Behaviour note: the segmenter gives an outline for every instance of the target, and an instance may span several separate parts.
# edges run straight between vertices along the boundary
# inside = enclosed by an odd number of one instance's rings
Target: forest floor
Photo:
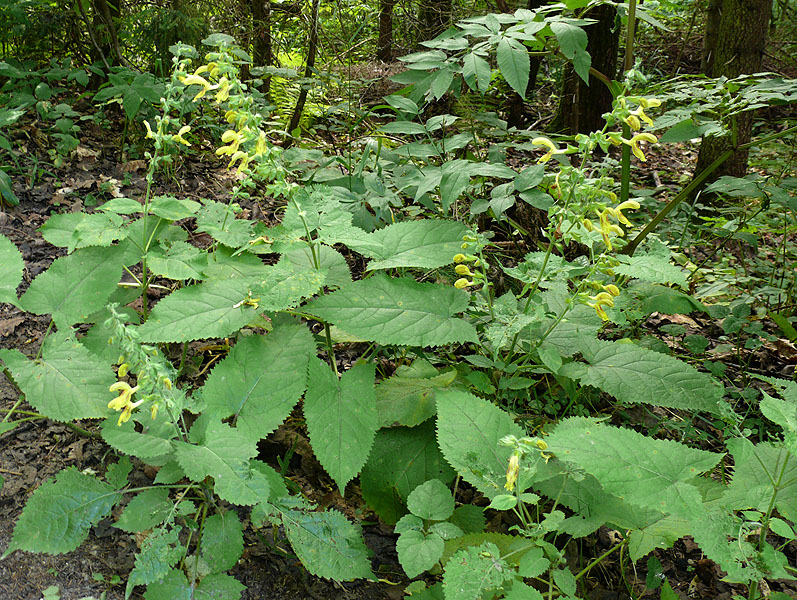
[[[261,458],[279,469],[278,459],[293,451],[289,472],[298,489],[323,507],[334,507],[364,524],[365,541],[373,552],[373,568],[381,580],[374,582],[335,583],[309,576],[284,542],[270,540],[247,527],[244,557],[231,573],[247,587],[243,599],[278,600],[316,598],[328,600],[401,599],[406,581],[395,553],[395,535],[366,508],[354,485],[343,499],[315,460],[301,429],[290,420],[261,446]],[[64,251],[46,243],[38,229],[51,214],[89,210],[114,196],[143,197],[145,162],[140,160],[119,161],[117,144],[108,132],[83,130],[81,145],[65,166],[54,173],[37,175],[34,182],[15,180],[20,206],[0,211],[0,232],[14,242],[24,255],[26,270],[20,293]],[[76,551],[60,556],[34,555],[19,551],[0,562],[0,596],[6,600],[40,600],[45,589],[57,585],[62,600],[89,598],[123,599],[125,578],[133,566],[137,538],[113,527],[113,516],[100,522]],[[15,521],[33,490],[68,465],[102,474],[112,455],[102,440],[79,435],[64,425],[44,420],[31,420],[0,436],[0,475],[5,479],[0,494],[0,552],[8,547]],[[721,582],[722,572],[686,537],[671,549],[654,553],[669,581],[681,598],[729,599],[743,590]],[[658,598],[659,591],[645,591],[646,566],[621,564],[610,557],[591,576],[591,600],[618,600],[632,598]],[[186,198],[226,199],[233,176],[214,159],[210,164],[192,158],[181,167],[179,181],[166,182],[157,193],[171,193]],[[35,355],[50,321],[48,316],[35,317],[7,304],[0,304],[0,347],[17,349]],[[784,339],[740,356],[722,356],[731,370],[745,368],[779,377],[792,378],[797,360],[797,349]],[[659,327],[666,324],[683,326],[688,333],[705,335],[714,344],[722,329],[706,315],[652,315],[642,328],[668,345],[676,342]],[[640,176],[661,185],[659,172],[682,177],[692,155],[673,154],[652,158]],[[0,375],[0,409],[10,410],[20,397],[16,388]],[[241,217],[275,222],[275,206],[245,205]],[[155,474],[139,463],[131,479],[142,486],[150,482]],[[196,375],[214,357],[196,346]],[[602,529],[596,547],[584,552],[599,552],[601,538],[608,544],[616,533]],[[797,597],[797,583],[779,583],[780,590]],[[791,542],[791,560],[797,556],[797,542]],[[85,421],[79,425],[91,431],[96,425]],[[139,587],[131,598],[143,598]],[[766,329],[778,333],[770,322]],[[197,237],[195,243],[209,243]]]

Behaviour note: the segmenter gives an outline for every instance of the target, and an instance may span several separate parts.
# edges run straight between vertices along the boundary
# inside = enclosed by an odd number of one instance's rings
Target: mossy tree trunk
[[[707,40],[703,48],[713,48],[713,56],[703,60],[709,70],[705,73],[712,77],[732,77],[761,71],[773,0],[712,0],[721,2],[720,15],[715,41]],[[701,144],[695,175],[702,172],[724,152],[733,147],[730,136],[720,138],[707,136]],[[723,175],[743,177],[747,172],[748,149],[736,152],[706,179],[704,186]],[[753,112],[747,112],[735,117],[736,146],[749,143],[752,133]]]

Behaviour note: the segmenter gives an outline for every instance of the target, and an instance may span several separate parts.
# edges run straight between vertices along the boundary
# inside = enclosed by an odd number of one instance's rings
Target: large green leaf
[[[286,534],[297,556],[301,561],[303,566],[313,575],[341,581],[351,581],[358,578],[373,578],[367,549],[362,539],[360,528],[350,522],[340,513],[333,510],[321,512],[289,511],[283,513],[282,518]]]
[[[3,557],[16,550],[54,554],[63,554],[76,549],[87,537],[90,527],[109,514],[113,506],[122,498],[111,486],[91,476],[81,473],[74,467],[70,467],[40,486],[29,499],[14,529],[12,540]]]
[[[172,513],[174,503],[168,499],[170,490],[166,487],[155,487],[138,493],[127,505],[114,526],[126,532],[142,532],[153,528],[164,522]]]
[[[463,77],[465,81],[472,90],[484,94],[487,90],[491,80],[491,70],[489,64],[485,59],[473,52],[469,52],[463,59]]]
[[[131,420],[118,425],[118,419],[114,416],[109,418],[102,424],[101,431],[102,437],[111,447],[120,452],[146,460],[153,465],[153,459],[171,454],[173,450],[171,441],[176,436],[175,427],[164,419],[161,412],[161,417],[153,422],[147,413],[141,420],[141,431],[137,430],[136,423],[139,419],[138,415],[134,414]]]
[[[468,322],[452,316],[467,309],[469,295],[452,287],[430,283],[419,283],[409,278],[392,279],[384,275],[376,276],[352,283],[340,290],[314,300],[305,307],[306,312],[319,317],[358,337],[383,344],[433,346],[477,341],[475,328]]]
[[[237,431],[248,439],[256,441],[266,436],[282,423],[304,392],[306,386],[308,361],[315,353],[315,344],[306,325],[296,322],[278,323],[268,336],[254,335],[245,337],[237,343],[229,354],[211,373],[201,391],[207,407],[205,412],[220,420],[234,415]]]
[[[377,417],[374,387],[375,368],[373,364],[354,365],[339,378],[327,364],[317,359],[311,359],[308,372],[308,386],[304,401],[304,412],[311,444],[318,460],[335,481],[343,495],[347,483],[358,474],[368,458],[377,428]]]
[[[214,478],[216,493],[223,499],[233,504],[252,505],[269,497],[268,479],[263,473],[250,467],[249,459],[257,454],[256,442],[246,439],[228,425],[218,422],[212,422],[206,428],[204,443],[197,445],[178,441],[172,442],[178,462],[191,481],[200,482],[209,476]]]
[[[0,302],[17,303],[17,297],[16,290],[21,281],[24,268],[24,262],[21,254],[14,244],[4,236],[0,235],[0,272]]]
[[[331,247],[320,243],[316,248],[321,270],[326,270],[327,274],[324,282],[327,287],[340,287],[352,281],[351,273],[345,258],[338,251]],[[294,271],[315,270],[312,250],[308,246],[304,245],[283,253],[279,263],[289,263]]]
[[[0,350],[0,359],[10,371],[15,381],[24,394],[26,401],[38,411],[55,421],[68,422],[78,419],[107,417],[112,411],[107,406],[114,396],[108,389],[117,380],[109,365],[91,353],[71,336],[71,331],[54,333],[45,340],[41,358],[34,362],[16,350]]]
[[[206,519],[202,535],[202,557],[209,566],[211,572],[222,572],[232,568],[238,561],[242,554],[244,546],[243,534],[241,521],[235,511],[229,510],[223,513],[214,514]]]
[[[136,557],[135,567],[128,577],[125,593],[125,598],[129,598],[135,586],[152,584],[168,576],[171,569],[183,555],[184,551],[179,542],[179,528],[164,527],[156,529],[146,536]]]
[[[87,247],[76,251],[70,255],[56,259],[48,269],[34,280],[27,291],[19,300],[19,306],[25,310],[37,314],[51,314],[57,326],[64,328],[79,322],[85,322],[90,315],[103,307],[119,282],[122,271],[123,254],[120,248]]]
[[[435,394],[437,390],[443,389],[454,383],[457,374],[454,368],[441,372],[424,359],[417,359],[411,365],[398,367],[395,374],[376,385],[376,403],[380,427],[399,425],[413,427],[421,423],[435,414]]]
[[[393,524],[406,512],[405,503],[410,493],[419,485],[430,479],[438,479],[447,484],[454,480],[455,472],[445,461],[438,448],[433,421],[429,421],[415,428],[399,427],[378,431],[369,459],[360,475],[360,481],[364,498],[385,523]]]
[[[447,460],[464,479],[490,498],[505,492],[506,474],[513,449],[499,444],[500,439],[510,434],[519,438],[524,436],[524,432],[507,413],[491,403],[464,391],[444,390],[437,393],[437,426],[440,449]]]
[[[375,255],[378,260],[371,261],[368,265],[368,270],[384,269],[402,267],[437,268],[451,263],[455,254],[461,251],[462,238],[466,230],[464,224],[454,221],[427,219],[415,221],[406,221],[393,224],[371,234],[383,246]]]
[[[653,507],[677,516],[688,516],[696,507],[703,506],[700,492],[690,481],[717,464],[723,455],[690,448],[677,442],[650,438],[631,430],[603,425],[590,419],[575,417],[560,422],[552,434],[545,438],[549,448],[560,460],[574,464],[595,477],[606,491],[632,504]]]
[[[529,78],[530,68],[530,61],[527,48],[518,41],[512,38],[502,37],[499,42],[497,47],[496,54],[498,66],[507,82],[513,90],[519,94],[521,98],[525,98]]]
[[[584,347],[592,346],[595,352],[584,352],[590,364],[572,363],[563,366],[559,374],[579,380],[581,384],[594,386],[614,396],[620,401],[628,403],[642,403],[694,411],[704,411],[716,414],[722,414],[721,402],[724,390],[713,383],[709,377],[683,361],[632,344],[600,342],[593,342],[589,344],[583,343]]]
[[[148,267],[155,274],[171,279],[179,280],[194,279],[203,279],[202,270],[207,264],[207,254],[198,248],[185,242],[177,241],[167,249],[157,246],[151,249],[148,256]]]

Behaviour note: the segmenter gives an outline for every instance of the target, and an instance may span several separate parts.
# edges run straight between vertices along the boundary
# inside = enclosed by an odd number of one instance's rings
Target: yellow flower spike
[[[159,405],[157,403],[153,403],[150,409],[151,413],[151,416],[152,420],[156,420],[157,414],[159,409]]]
[[[632,113],[627,116],[624,120],[627,125],[634,131],[637,131],[641,129],[641,123],[639,119],[636,115]]]
[[[595,227],[591,220],[585,218],[582,222],[584,227],[590,232],[594,231]]]
[[[133,409],[140,405],[144,401],[134,402],[130,401],[132,396],[139,388],[139,385],[133,388],[126,382],[119,381],[110,386],[109,391],[114,392],[119,392],[119,395],[108,403],[108,408],[118,411],[122,411],[118,421],[118,426],[129,420]]]
[[[643,98],[639,98],[639,104],[644,108],[654,108],[662,105],[661,100],[654,98],[650,98],[650,99],[642,97]]]
[[[203,88],[198,92],[194,98],[195,101],[204,96],[206,92],[214,87],[203,77],[196,75],[189,75],[184,77],[179,77],[180,80],[186,87],[192,85],[199,85]]]
[[[238,114],[235,110],[229,109],[225,114],[225,119],[228,123],[232,123],[234,121],[238,118]]]
[[[466,260],[466,256],[461,253],[457,253],[453,258],[453,262],[456,263],[461,263]]]
[[[268,140],[265,133],[261,131],[259,134],[258,139],[256,143],[255,152],[256,155],[263,155],[268,153],[269,147]]]
[[[625,234],[624,230],[617,225],[611,224],[609,226],[608,232],[610,233],[614,233],[620,237],[623,237]]]
[[[519,467],[519,457],[517,451],[511,455],[508,468],[506,474],[506,482],[504,487],[509,491],[513,491],[518,478],[520,468]]]
[[[654,123],[652,119],[644,113],[644,109],[640,106],[633,114],[637,116],[648,125],[652,126]]]
[[[245,168],[249,161],[248,153],[239,150],[232,154],[231,160],[228,164],[227,168],[230,169],[237,161],[242,160],[241,164],[238,170],[240,171]]]
[[[657,142],[657,138],[653,134],[647,133],[640,133],[633,136],[631,140],[627,140],[623,139],[623,142],[631,146],[632,151],[636,157],[642,161],[646,161],[645,155],[639,145],[639,142],[643,141],[653,143]]]
[[[458,289],[463,289],[471,285],[474,285],[474,281],[469,280],[466,278],[461,278],[457,280],[456,280],[454,284],[454,287]]]
[[[145,128],[147,131],[145,138],[152,138],[154,139],[156,137],[148,121],[145,120],[144,123]]]
[[[618,132],[612,132],[607,134],[606,138],[611,144],[615,146],[619,146],[623,144],[623,139]]]
[[[225,101],[229,98],[231,85],[229,81],[226,77],[222,77],[219,81],[218,85],[219,89],[215,97],[216,102],[220,103]]]
[[[204,64],[206,65],[202,65],[195,70],[193,74],[193,75],[198,76],[199,76],[209,71],[209,64]]]
[[[619,296],[620,292],[618,287],[613,284],[609,284],[602,287],[607,292],[613,296]]]
[[[461,244],[461,248],[464,249],[468,249],[470,244],[466,242],[464,242]]]
[[[548,152],[537,160],[538,163],[545,163],[555,154],[562,154],[565,152],[559,149],[557,145],[547,137],[537,137],[532,140],[532,145],[540,145],[548,148]]]
[[[460,264],[455,267],[455,271],[458,275],[467,276],[472,276],[472,274],[469,269],[467,265]]]
[[[538,449],[543,451],[547,449],[548,447],[547,443],[543,440],[539,439],[535,441],[535,445]]]
[[[118,371],[118,376],[120,377],[124,377],[129,371],[129,366],[131,366],[127,363],[124,363],[119,366]]]
[[[177,135],[172,135],[171,138],[173,141],[178,142],[184,145],[189,146],[191,145],[183,136],[191,130],[190,126],[182,126]]]
[[[640,208],[640,204],[634,200],[627,200],[614,208],[614,213],[618,220],[618,221],[627,226],[631,226],[632,224],[622,212],[623,210],[630,209],[635,210]]]

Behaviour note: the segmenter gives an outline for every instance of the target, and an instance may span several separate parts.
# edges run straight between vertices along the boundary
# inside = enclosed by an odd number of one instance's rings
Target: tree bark
[[[318,25],[320,0],[313,0],[312,7],[308,52],[304,75],[305,79],[312,76],[316,58],[318,41]],[[298,127],[304,108],[308,92],[308,86],[305,82],[301,88],[293,114],[287,130],[290,135]],[[291,144],[291,138],[288,138],[286,147]]]
[[[272,49],[271,24],[271,4],[270,0],[251,0],[252,15],[253,21],[253,65],[257,67],[271,66],[273,62]],[[268,95],[270,88],[270,76],[263,75],[263,83],[260,89],[264,94]]]
[[[393,13],[395,4],[395,0],[380,0],[379,25],[377,51],[377,59],[388,63],[392,58],[393,26]]]
[[[772,0],[721,0],[721,13],[715,43],[707,41],[703,47],[714,47],[714,56],[710,70],[706,74],[712,77],[726,77],[731,78],[760,71],[763,64],[763,58],[772,6]],[[705,138],[701,144],[695,175],[701,173],[725,151],[733,147],[730,136]],[[723,175],[742,177],[747,173],[748,149],[736,152],[706,179],[705,186]],[[752,133],[753,112],[745,112],[735,117],[736,135],[735,146],[749,143]]]
[[[453,9],[452,0],[420,0],[419,9],[419,19],[421,23],[420,41],[424,41],[432,39],[444,31],[449,25],[451,20]]]
[[[606,84],[590,74],[588,86],[576,73],[569,62],[565,67],[563,77],[562,92],[556,117],[548,128],[551,131],[573,135],[577,133],[589,133],[603,128],[604,122],[602,114],[611,111],[612,96]],[[584,16],[598,21],[584,28],[588,36],[587,51],[590,55],[593,68],[612,81],[616,76],[620,28],[615,26],[617,12],[613,5],[598,5]]]

